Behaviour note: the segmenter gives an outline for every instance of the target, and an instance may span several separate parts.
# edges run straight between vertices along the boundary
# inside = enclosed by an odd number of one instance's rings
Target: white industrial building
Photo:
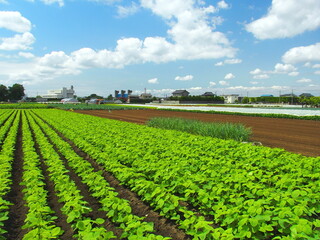
[[[223,98],[224,96],[225,103],[230,104],[232,104],[239,100],[239,95],[237,94],[232,94],[228,95],[222,95]]]
[[[47,94],[42,96],[42,98],[51,99],[57,99],[70,98],[74,98],[75,92],[73,88],[73,86],[72,85],[70,89],[68,89],[65,87],[59,90],[48,90],[48,92]]]

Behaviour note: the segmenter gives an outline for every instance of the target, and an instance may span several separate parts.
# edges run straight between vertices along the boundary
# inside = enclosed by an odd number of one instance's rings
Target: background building
[[[68,89],[65,87],[59,90],[48,90],[48,92],[47,94],[42,96],[42,98],[51,99],[57,99],[70,98],[74,98],[75,96],[75,92],[73,87],[72,85],[70,89]]]
[[[189,96],[189,92],[185,90],[177,90],[173,92],[172,93],[173,97],[178,97]]]

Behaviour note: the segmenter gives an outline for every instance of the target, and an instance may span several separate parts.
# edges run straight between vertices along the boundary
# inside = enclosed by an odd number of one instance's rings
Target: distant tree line
[[[300,104],[314,106],[319,106],[320,104],[320,97],[299,97],[295,96],[291,97],[274,97],[269,96],[265,97],[243,97],[241,103],[273,103],[273,104],[277,103],[281,103]]]
[[[25,90],[23,86],[24,85],[18,84],[17,83],[10,86],[8,87],[2,84],[0,86],[0,102],[17,101],[22,99],[25,94],[24,91]]]

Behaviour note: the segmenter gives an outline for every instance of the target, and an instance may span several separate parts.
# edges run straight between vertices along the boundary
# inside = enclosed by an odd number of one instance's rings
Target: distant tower
[[[128,95],[129,97],[132,93],[132,90],[128,90]]]
[[[126,91],[125,90],[121,90],[121,97],[124,97]]]
[[[119,91],[117,90],[115,90],[115,98],[117,98],[119,93]]]

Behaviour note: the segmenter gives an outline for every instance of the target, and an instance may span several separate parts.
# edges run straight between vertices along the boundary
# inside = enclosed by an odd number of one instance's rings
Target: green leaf
[[[258,225],[258,220],[255,218],[250,218],[249,221],[252,227],[253,226],[254,227]]]
[[[95,220],[96,224],[102,224],[106,221],[105,220],[101,218],[98,218]]]

